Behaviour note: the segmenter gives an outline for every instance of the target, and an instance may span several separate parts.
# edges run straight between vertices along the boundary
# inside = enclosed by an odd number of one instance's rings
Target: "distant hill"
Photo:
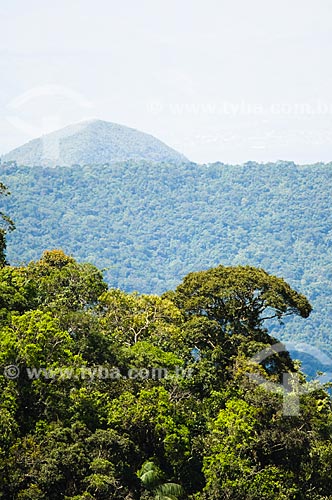
[[[49,166],[53,167],[57,165],[68,166],[79,164],[83,165],[88,164],[101,165],[107,163],[132,160],[132,161],[171,162],[181,162],[188,161],[185,157],[159,140],[150,135],[128,127],[113,123],[100,120],[91,120],[72,125],[33,140],[13,150],[2,157],[2,162],[14,161],[25,166]]]
[[[127,290],[158,294],[168,289],[173,289],[188,272],[204,269],[218,265],[255,265],[286,279],[291,286],[308,297],[315,309],[307,320],[292,318],[283,326],[271,325],[273,334],[279,338],[310,343],[332,354],[332,163],[301,166],[290,163],[227,165],[219,163],[209,165],[162,163],[128,161],[102,165],[90,165],[58,168],[21,166],[14,163],[0,166],[0,181],[9,187],[13,195],[1,201],[0,209],[14,218],[17,229],[8,236],[8,259],[13,265],[38,259],[44,249],[61,248],[81,261],[88,261],[106,269],[106,277],[111,286]]]

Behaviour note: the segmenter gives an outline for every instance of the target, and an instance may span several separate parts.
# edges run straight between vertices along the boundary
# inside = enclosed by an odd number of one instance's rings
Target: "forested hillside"
[[[23,165],[36,166],[36,165],[49,166],[95,163],[102,164],[111,162],[131,160],[131,161],[140,160],[160,162],[167,161],[176,163],[186,161],[185,157],[156,138],[150,135],[129,127],[114,123],[101,120],[89,120],[73,124],[35,139],[11,151],[2,157],[3,161],[10,161],[14,160]]]
[[[15,265],[36,259],[44,249],[61,248],[67,253],[75,255],[79,261],[88,261],[106,270],[107,281],[113,287],[146,293],[160,293],[175,286],[186,273],[198,269],[206,269],[219,264],[260,266],[272,273],[285,277],[292,286],[310,299],[314,309],[310,319],[304,325],[296,319],[286,320],[286,326],[271,325],[276,336],[315,344],[331,353],[332,309],[332,216],[332,165],[321,164],[305,166],[284,162],[263,165],[250,163],[240,166],[217,164],[210,165],[124,162],[116,164],[100,166],[91,165],[53,168],[37,167],[31,168],[8,163],[1,166],[1,180],[10,188],[11,196],[2,200],[3,208],[16,222],[17,229],[8,236],[8,259]]]
[[[325,500],[331,498],[332,436],[331,399],[318,384],[307,384],[286,351],[272,355],[260,364],[253,363],[252,356],[276,342],[265,329],[264,316],[273,314],[280,318],[290,313],[299,316],[300,322],[306,322],[312,308],[306,298],[292,289],[285,281],[253,267],[218,267],[208,271],[191,273],[175,289],[161,296],[131,294],[107,287],[99,270],[90,264],[79,264],[72,258],[57,250],[43,253],[42,258],[25,266],[0,268],[1,300],[0,336],[0,497],[6,500],[272,500]],[[272,392],[254,381],[258,375],[278,389]],[[287,374],[290,386],[280,386]]]

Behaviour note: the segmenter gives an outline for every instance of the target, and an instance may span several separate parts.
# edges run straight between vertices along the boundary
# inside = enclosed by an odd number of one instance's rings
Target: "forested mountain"
[[[266,329],[264,316],[274,314],[281,318],[291,312],[305,323],[311,310],[308,300],[282,280],[254,267],[217,267],[210,270],[190,273],[175,289],[161,296],[129,294],[107,286],[100,271],[91,264],[80,264],[60,251],[47,251],[38,260],[21,267],[0,266],[0,390],[0,498],[7,500],[323,500],[331,499],[332,435],[331,398],[317,383],[307,384],[285,350],[257,363],[251,357],[275,342]],[[257,385],[255,376],[264,378],[268,386]],[[280,385],[287,375],[288,387]]]
[[[329,293],[331,165],[298,166],[288,163],[235,165],[131,162],[65,167],[20,166],[13,162],[2,164],[0,254],[0,498],[16,500],[274,500],[327,500],[332,488],[331,476],[332,404],[329,392],[316,381],[308,382],[283,346],[270,350],[282,335],[308,342],[331,352],[329,332]],[[42,251],[42,248],[64,247],[67,254],[60,250]],[[316,360],[309,360],[308,366],[316,370]],[[6,264],[5,241],[9,260],[13,266]],[[79,256],[80,264],[68,253]]]
[[[88,261],[106,270],[105,275],[109,284],[127,291],[136,290],[143,293],[159,293],[172,288],[190,271],[209,268],[219,264],[258,266],[286,279],[296,289],[307,296],[313,305],[312,315],[304,325],[296,319],[285,320],[285,326],[269,325],[276,337],[312,343],[331,353],[332,311],[332,203],[332,164],[299,166],[289,162],[266,164],[247,163],[241,166],[224,165],[220,163],[208,165],[136,162],[131,161],[112,164],[50,168],[21,166],[14,163],[1,165],[1,180],[11,191],[11,196],[2,200],[3,212],[10,214],[18,229],[8,236],[8,260],[15,265],[37,259],[44,249],[61,248],[67,253],[75,255],[80,261]]]
[[[181,162],[187,160],[184,156],[169,147],[161,141],[150,135],[125,126],[100,120],[90,120],[71,125],[33,140],[17,148],[3,156],[3,161],[9,161],[14,160],[21,164],[31,166],[46,166],[82,164],[100,164],[120,161],[135,160]]]

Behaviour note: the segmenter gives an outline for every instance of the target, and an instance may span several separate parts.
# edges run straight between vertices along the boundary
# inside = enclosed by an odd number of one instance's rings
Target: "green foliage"
[[[120,344],[130,346],[147,339],[153,339],[156,344],[162,347],[169,346],[171,341],[174,349],[183,338],[183,334],[180,327],[182,324],[182,315],[178,308],[169,300],[157,296],[139,295],[135,293],[131,295],[117,289],[111,289],[100,297],[99,303],[103,312],[103,318],[102,322],[115,340]]]
[[[61,312],[69,310],[81,310],[95,304],[99,296],[107,287],[103,280],[102,273],[94,266],[90,264],[78,264],[72,257],[66,256],[62,250],[44,251],[42,258],[39,261],[30,263],[27,267],[27,274],[37,285],[38,306],[45,307],[49,309],[60,309]]]
[[[81,261],[87,261],[107,270],[106,277],[110,286],[130,292],[137,290],[141,293],[161,293],[174,288],[187,273],[201,269],[208,269],[221,263],[226,266],[248,265],[262,268],[277,276],[283,276],[294,289],[305,293],[313,307],[313,312],[305,326],[297,315],[285,318],[284,325],[271,321],[270,331],[276,338],[310,343],[331,354],[330,333],[332,329],[331,298],[332,293],[331,242],[331,230],[329,216],[332,193],[332,164],[301,166],[285,162],[261,165],[252,162],[241,166],[217,163],[209,165],[156,163],[128,161],[102,165],[85,164],[54,168],[21,166],[14,163],[2,164],[2,180],[12,191],[11,197],[2,197],[2,210],[12,216],[17,223],[17,230],[7,236],[9,261],[16,265],[38,259],[44,248],[62,248],[68,254],[73,254]],[[306,362],[305,367],[314,374],[318,366],[312,358],[303,353],[295,355]]]
[[[6,246],[6,234],[14,230],[15,226],[12,220],[2,211],[0,211],[0,267],[4,267],[7,263],[5,254]],[[0,196],[7,196],[10,194],[8,189],[4,184],[0,182]]]
[[[148,461],[143,464],[141,468],[137,473],[137,474],[145,488],[152,491],[154,495],[155,500],[177,500],[178,498],[183,496],[183,488],[179,485],[175,483],[163,482],[163,473],[152,461]]]
[[[35,299],[35,295],[36,283],[33,283],[27,276],[25,269],[6,266],[0,270],[0,320],[1,324],[6,324],[10,319],[12,312],[22,313],[36,306]]]
[[[45,252],[38,261],[16,268],[7,266],[0,270],[0,298],[2,310],[0,336],[0,498],[15,500],[173,500],[188,498],[192,500],[307,500],[325,500],[332,490],[331,470],[332,416],[330,395],[320,385],[312,385],[312,391],[301,396],[300,415],[284,417],[282,394],[269,392],[249,380],[248,373],[259,373],[272,382],[280,382],[284,373],[297,372],[301,386],[306,381],[287,353],[281,353],[266,365],[256,366],[250,362],[250,357],[275,341],[265,327],[265,314],[280,317],[289,313],[305,317],[311,312],[306,298],[294,290],[284,281],[252,267],[220,267],[188,275],[175,291],[160,297],[107,289],[100,271],[91,265],[79,263],[59,250]],[[7,368],[16,364],[20,371],[16,378]],[[107,376],[113,369],[118,374],[114,378]],[[136,376],[142,368],[148,375]]]
[[[265,319],[276,317],[280,320],[284,315],[297,314],[305,318],[309,316],[312,309],[306,298],[293,290],[283,279],[272,276],[263,270],[247,266],[229,267],[219,266],[209,270],[189,274],[171,297],[175,303],[189,315],[196,314],[204,315],[211,319],[216,321],[222,326],[224,331],[229,328],[233,331],[246,333],[260,327]],[[270,314],[265,312],[270,310]]]

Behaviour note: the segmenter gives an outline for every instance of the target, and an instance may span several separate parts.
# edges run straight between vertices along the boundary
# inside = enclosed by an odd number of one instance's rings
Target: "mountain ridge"
[[[115,123],[97,119],[92,119],[70,125],[32,140],[1,156],[1,162],[15,161],[19,164],[29,166],[70,166],[76,164],[92,164],[97,165],[125,161],[131,161],[168,162],[181,163],[189,161],[186,157],[150,134],[145,133],[133,128]]]

